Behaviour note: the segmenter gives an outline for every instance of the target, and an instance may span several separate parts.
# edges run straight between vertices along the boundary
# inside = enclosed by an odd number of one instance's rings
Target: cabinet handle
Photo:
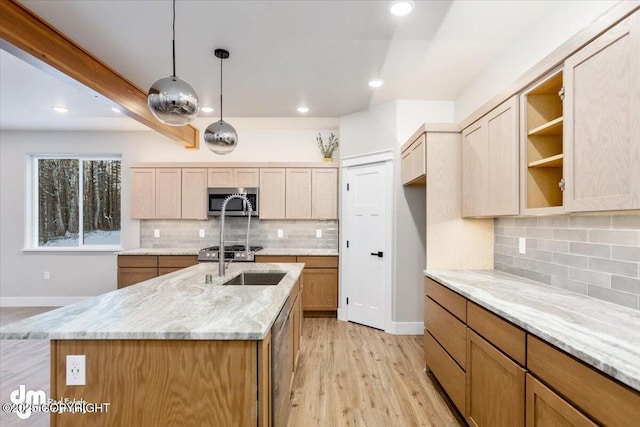
[[[565,189],[565,180],[566,179],[562,178],[559,183],[560,184],[558,184],[562,192],[563,191],[564,193]]]
[[[383,252],[381,251],[377,251],[379,252],[374,252],[370,253],[370,255],[375,256],[382,258],[383,256]]]
[[[561,100],[564,100],[565,96],[565,90],[563,86],[558,93],[558,97],[559,96]]]

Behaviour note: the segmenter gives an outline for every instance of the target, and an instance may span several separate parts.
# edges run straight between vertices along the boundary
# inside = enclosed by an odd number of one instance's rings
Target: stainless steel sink
[[[281,272],[245,272],[223,283],[224,286],[232,285],[249,286],[273,286],[279,284],[286,274]]]

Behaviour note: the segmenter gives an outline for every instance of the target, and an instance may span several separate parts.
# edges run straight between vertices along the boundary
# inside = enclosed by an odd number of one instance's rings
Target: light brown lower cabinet
[[[566,427],[572,426],[583,427],[594,427],[598,425],[593,423],[590,419],[577,410],[565,400],[531,375],[526,373],[526,427]]]
[[[524,425],[525,399],[525,369],[520,366],[470,329],[467,329],[467,361],[466,384],[466,418],[470,425],[481,427],[515,427]]]
[[[604,425],[625,427],[639,424],[640,416],[640,392],[620,383],[611,377],[569,355],[438,283],[427,278],[425,282],[425,322],[424,351],[427,371],[431,371],[453,403],[465,417],[469,425],[476,427],[523,426],[531,427],[582,426]],[[466,347],[464,353],[460,347],[461,329],[466,324]]]
[[[169,273],[180,270],[187,267],[198,264],[197,256],[193,255],[119,255],[117,260],[118,268],[118,278],[117,289],[122,288]]]
[[[305,263],[305,267],[302,275],[302,282],[304,286],[304,291],[301,302],[302,309],[305,317],[324,316],[336,317],[338,306],[338,256],[281,256],[259,255],[255,257],[257,262],[274,263]]]

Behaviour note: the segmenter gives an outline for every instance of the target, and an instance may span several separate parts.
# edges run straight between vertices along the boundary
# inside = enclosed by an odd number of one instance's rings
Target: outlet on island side
[[[66,355],[66,386],[82,386],[86,385],[86,355]]]

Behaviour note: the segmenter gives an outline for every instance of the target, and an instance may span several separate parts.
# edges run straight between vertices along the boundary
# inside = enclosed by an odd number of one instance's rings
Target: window
[[[72,156],[33,156],[33,218],[32,247],[41,248],[65,248],[106,249],[120,246],[121,238],[121,161],[119,157]]]

